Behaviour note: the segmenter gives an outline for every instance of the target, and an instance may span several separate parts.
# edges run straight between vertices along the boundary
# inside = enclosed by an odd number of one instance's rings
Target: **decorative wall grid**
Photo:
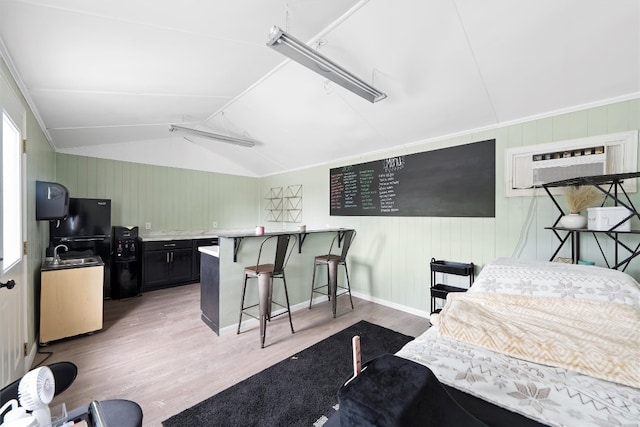
[[[285,187],[274,187],[269,190],[266,196],[266,205],[265,209],[267,212],[266,221],[271,222],[284,222],[297,223],[301,222],[302,206],[302,185],[293,185]]]

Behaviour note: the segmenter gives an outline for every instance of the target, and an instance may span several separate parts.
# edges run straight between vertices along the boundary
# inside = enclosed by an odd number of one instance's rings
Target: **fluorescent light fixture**
[[[250,148],[255,146],[255,142],[253,141],[243,139],[225,135],[218,134],[214,133],[176,125],[170,125],[170,132],[180,132],[194,135],[203,138],[207,138],[240,146]]]
[[[270,39],[266,44],[293,60],[371,102],[374,103],[386,98],[386,94],[376,89],[367,83],[347,71],[327,58],[297,39],[293,37],[275,25],[271,30],[270,35]]]

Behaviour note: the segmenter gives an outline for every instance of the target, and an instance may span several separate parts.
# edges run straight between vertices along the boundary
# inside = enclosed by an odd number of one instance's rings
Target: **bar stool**
[[[318,293],[327,296],[332,303],[333,318],[336,318],[336,298],[348,292],[352,310],[354,308],[351,295],[350,284],[346,259],[350,247],[356,234],[356,230],[339,231],[332,241],[328,254],[315,257],[312,281],[311,294],[309,309],[312,307],[314,293]],[[327,284],[315,287],[315,280],[317,266],[326,265],[327,269],[328,280]],[[337,275],[338,265],[343,265],[345,270],[347,286],[345,287],[338,284]],[[342,252],[338,255],[332,253],[334,245],[338,247],[342,246]],[[345,290],[338,294],[338,289]]]
[[[266,322],[287,312],[292,333],[295,332],[292,323],[289,300],[284,269],[291,253],[296,241],[296,237],[290,234],[284,234],[276,236],[271,236],[267,238],[261,243],[256,264],[244,268],[244,282],[242,294],[241,306],[237,334],[240,333],[242,318],[245,315],[258,319],[260,322],[260,336],[261,348],[264,348],[266,332]],[[245,299],[248,279],[256,278],[258,282],[258,288],[259,300],[257,304],[245,306]],[[276,237],[277,237],[275,256],[275,261],[271,264],[260,264],[260,260],[265,243]],[[274,278],[282,278],[286,300],[284,304],[272,300]],[[272,316],[272,305],[276,305],[286,310]],[[256,307],[259,308],[257,316],[249,310]]]

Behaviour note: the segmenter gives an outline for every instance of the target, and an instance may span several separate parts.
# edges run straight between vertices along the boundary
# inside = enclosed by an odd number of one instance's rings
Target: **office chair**
[[[135,402],[129,400],[119,399],[99,401],[106,423],[108,427],[142,427],[143,413],[141,407]],[[58,362],[47,366],[51,369],[54,377],[55,385],[54,397],[58,395],[67,389],[73,383],[77,376],[77,366],[71,362]],[[21,378],[20,378],[0,390],[0,407],[13,398],[18,400],[18,389]],[[71,420],[79,418],[84,414],[88,413],[90,404],[76,408],[68,412],[67,419]]]

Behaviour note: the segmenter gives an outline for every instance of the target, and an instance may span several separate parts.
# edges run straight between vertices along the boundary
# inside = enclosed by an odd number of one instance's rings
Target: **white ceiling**
[[[0,0],[0,45],[57,152],[252,176],[263,176],[453,134],[588,105],[640,96],[640,1],[636,0],[267,0],[154,0]],[[373,105],[266,47],[270,27],[280,25],[297,38],[319,48],[323,54],[386,93],[388,98]],[[258,140],[253,149],[169,133],[170,123]]]

